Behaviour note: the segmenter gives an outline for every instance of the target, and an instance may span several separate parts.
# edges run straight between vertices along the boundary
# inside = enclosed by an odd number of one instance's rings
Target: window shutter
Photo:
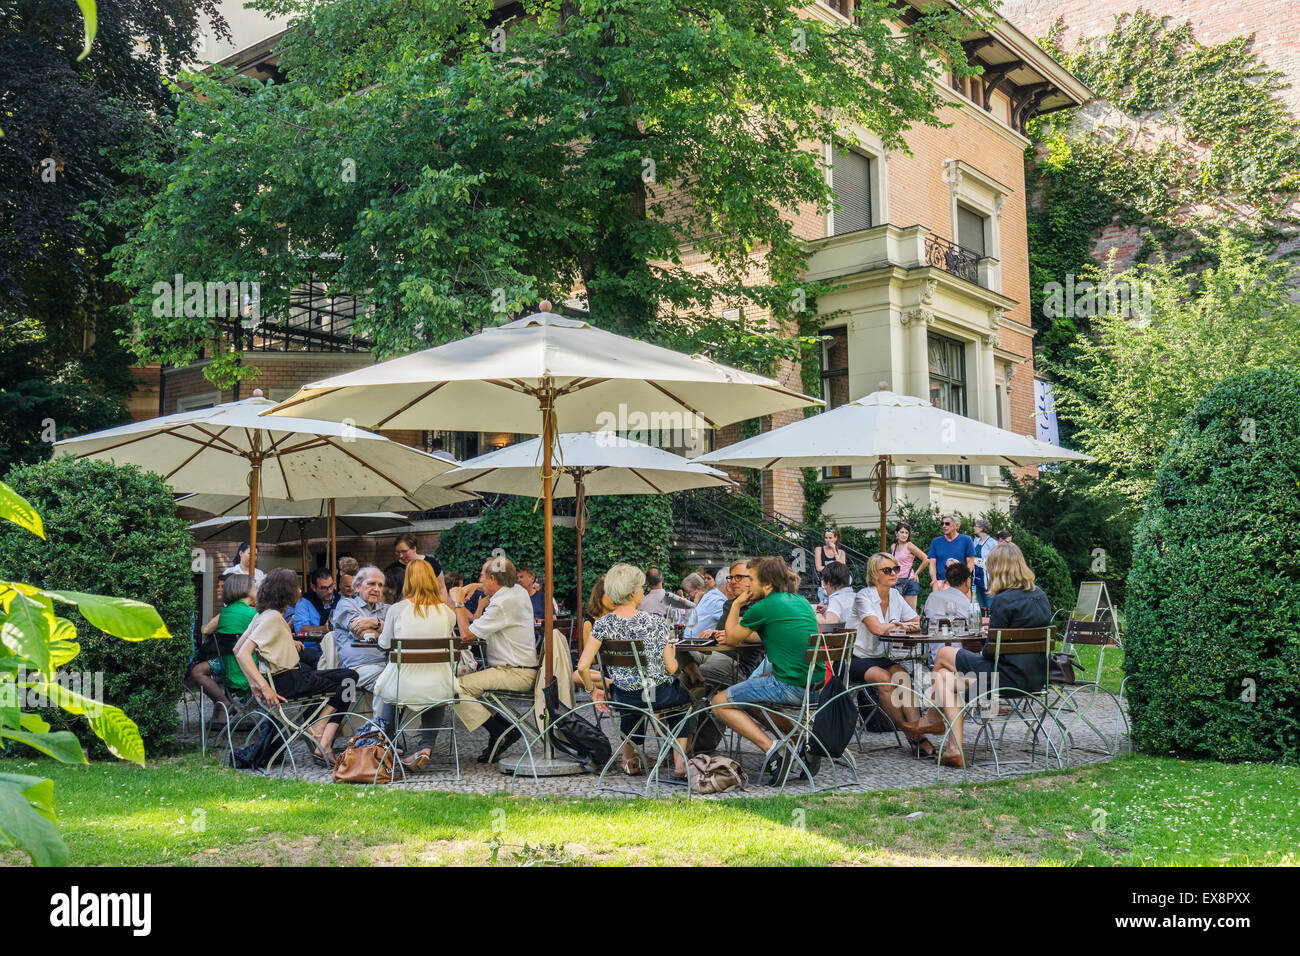
[[[984,224],[986,218],[959,204],[957,208],[958,228],[958,244],[964,248],[981,256],[985,256]]]
[[[839,208],[834,211],[834,234],[838,235],[868,228],[872,226],[871,202],[870,160],[862,154],[836,147],[833,154],[832,184]]]

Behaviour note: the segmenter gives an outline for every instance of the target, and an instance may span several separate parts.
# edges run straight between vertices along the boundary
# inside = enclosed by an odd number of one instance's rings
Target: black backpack
[[[265,719],[258,725],[253,735],[244,746],[233,750],[230,755],[230,765],[237,769],[265,770],[276,749],[276,743],[283,741],[271,720]]]
[[[581,715],[576,713],[559,701],[557,681],[553,678],[544,691],[544,699],[551,733],[550,738],[556,749],[596,767],[603,767],[612,758],[612,748],[608,739],[598,727]]]
[[[851,740],[859,717],[858,712],[844,684],[838,667],[821,690],[818,699],[818,708],[813,720],[812,735],[809,745],[812,753],[829,758],[837,758],[841,756]]]

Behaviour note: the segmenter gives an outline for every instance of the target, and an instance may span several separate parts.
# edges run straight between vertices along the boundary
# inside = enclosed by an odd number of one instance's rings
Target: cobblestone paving
[[[648,778],[627,776],[615,766],[599,787],[595,772],[533,779],[523,745],[513,745],[502,765],[512,769],[518,763],[518,777],[513,779],[494,764],[477,764],[476,758],[486,745],[486,731],[468,732],[457,721],[455,738],[460,761],[457,775],[450,732],[438,732],[432,760],[422,772],[411,772],[394,784],[413,790],[488,794],[509,791],[525,795],[585,797],[630,797],[644,795]],[[856,766],[856,782],[850,770],[838,765],[833,778],[827,761],[817,775],[817,789],[836,783],[840,792],[866,792],[999,779],[987,744],[979,747],[966,771],[937,767],[933,759],[921,762],[895,742],[894,734],[861,733],[848,750]],[[1067,713],[1061,717],[1061,723],[1071,727],[1071,740],[1066,767],[1076,767],[1109,760],[1118,715],[1113,697],[1099,693],[1085,716],[1106,735],[1106,740]],[[1013,720],[992,722],[991,727],[1006,726],[997,750],[1003,777],[1044,771],[1045,760],[1041,735],[1030,766],[1031,751],[1025,740],[1025,724]],[[747,789],[714,796],[691,795],[698,800],[777,795],[779,788],[767,786],[760,773],[762,754],[743,740],[739,758],[750,778]],[[274,768],[271,776],[330,783],[330,772],[311,761],[304,743],[294,747],[295,765]],[[667,762],[652,796],[685,796],[687,787],[669,779]],[[181,737],[198,743],[197,717],[191,703],[189,724]],[[785,790],[790,794],[808,793],[808,782],[791,780]],[[1127,724],[1120,719],[1120,753],[1128,749]],[[658,751],[653,737],[647,744],[647,768]],[[967,725],[967,748],[975,740],[976,723]],[[1058,769],[1055,754],[1047,762],[1047,769]],[[221,760],[225,757],[224,737],[218,744]],[[344,733],[335,744],[340,752],[344,745]],[[416,742],[402,740],[402,746],[414,748]],[[603,720],[601,726],[608,733],[611,721]],[[214,735],[209,737],[209,755],[213,752]]]

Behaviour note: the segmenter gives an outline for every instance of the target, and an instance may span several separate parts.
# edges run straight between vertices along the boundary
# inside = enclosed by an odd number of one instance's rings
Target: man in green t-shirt
[[[718,719],[765,753],[763,770],[770,775],[769,785],[779,782],[785,771],[778,745],[744,709],[745,705],[801,706],[807,681],[806,654],[811,636],[819,632],[813,607],[797,593],[798,579],[780,557],[755,558],[748,565],[750,589],[736,598],[724,623],[722,643],[738,647],[754,634],[758,634],[768,658],[748,679],[719,692],[713,699]],[[782,732],[788,734],[793,723],[779,715],[764,711],[764,717]]]

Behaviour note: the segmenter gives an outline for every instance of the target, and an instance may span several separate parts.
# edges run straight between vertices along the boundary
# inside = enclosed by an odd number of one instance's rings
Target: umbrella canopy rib
[[[445,385],[445,382],[438,382],[422,393],[384,418],[378,421],[373,427],[377,429],[381,428],[390,421],[403,413],[415,405],[423,401],[431,395],[435,393]]]
[[[698,409],[658,383],[651,381],[647,381],[648,384],[704,421],[711,427],[716,429],[720,426],[707,416],[701,413]]]

